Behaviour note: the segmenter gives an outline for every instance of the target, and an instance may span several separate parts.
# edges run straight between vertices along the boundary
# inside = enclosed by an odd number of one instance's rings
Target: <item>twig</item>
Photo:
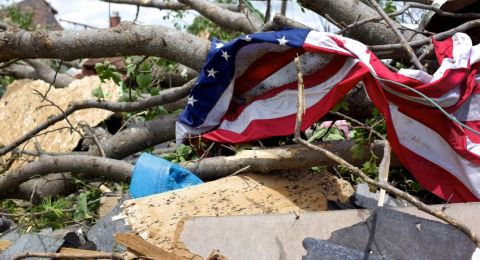
[[[428,10],[433,11],[438,15],[447,17],[463,19],[480,19],[480,14],[476,13],[454,13],[442,11],[441,9],[433,6],[416,3],[406,3],[402,8],[394,12],[386,15],[390,17],[395,17],[405,13],[409,8],[414,8]],[[369,22],[377,22],[382,20],[382,17],[372,17],[357,21],[354,23],[350,24],[344,28],[337,32],[337,34],[342,34],[349,30]]]
[[[295,62],[297,74],[298,82],[298,93],[297,112],[294,139],[297,140],[297,139],[301,139],[301,134],[300,136],[302,120],[301,119],[304,112],[305,114],[305,108],[304,89],[303,76],[301,66],[300,58],[297,52],[297,56],[295,58]]]
[[[384,146],[384,152],[382,160],[379,167],[379,181],[382,182],[388,183],[388,179],[390,163],[391,155],[391,148],[388,142],[389,141],[385,141]],[[385,204],[384,203],[386,192],[384,189],[380,189],[379,197],[377,205],[381,207]]]
[[[244,172],[251,168],[251,165],[248,165],[242,168],[227,176],[228,177],[234,176]]]
[[[135,18],[134,18],[133,22],[135,25],[139,16],[140,6],[140,5],[135,6],[137,7],[136,12]]]
[[[52,81],[53,82],[50,82],[49,86],[46,92],[43,96],[45,97],[43,101],[42,99],[42,103],[46,98],[47,96],[55,82],[61,66],[62,66],[63,62],[63,60],[60,60],[59,64],[55,72],[54,77]]]
[[[473,28],[480,26],[480,19],[469,21],[456,27],[441,33],[435,34],[432,38],[436,40],[443,40],[454,35],[455,33],[460,32],[464,32]],[[404,47],[400,44],[388,44],[384,45],[375,45],[369,46],[369,49],[376,52],[381,51],[389,51],[399,49]],[[428,43],[431,43],[431,38],[421,40],[411,41],[408,44],[413,48],[420,47]]]
[[[93,139],[96,145],[97,146],[102,157],[106,157],[106,154],[104,149],[100,141],[94,131],[87,122],[84,122],[84,124],[89,133]]]
[[[49,90],[44,94],[43,94],[39,91],[35,89],[32,90],[44,99],[41,101],[47,101],[50,105],[55,107],[56,108],[60,111],[62,115],[64,115],[63,119],[69,124],[71,130],[75,131],[76,132],[82,137],[83,137],[82,133],[76,129],[67,117],[67,115],[65,115],[65,111],[55,103],[49,99],[48,99],[47,95],[49,91]],[[37,108],[34,110],[39,110],[42,106]],[[54,79],[53,83],[55,81]]]
[[[44,258],[67,259],[109,259],[124,260],[125,258],[118,254],[114,253],[109,253],[87,254],[89,255],[81,254],[76,254],[54,253],[42,253],[32,252],[29,252],[18,255],[11,260],[18,260],[27,258],[32,257]]]
[[[424,70],[423,66],[422,65],[418,59],[414,51],[402,34],[398,29],[393,22],[378,3],[374,0],[369,0],[370,4],[374,7],[383,19],[393,31],[396,35],[400,41],[401,44],[407,52],[413,64],[420,70]]]

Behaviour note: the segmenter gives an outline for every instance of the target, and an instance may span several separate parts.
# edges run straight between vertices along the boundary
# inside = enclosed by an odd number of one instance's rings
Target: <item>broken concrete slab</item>
[[[313,237],[319,239],[326,240],[330,238],[333,232],[366,221],[371,214],[372,210],[358,209],[350,210],[300,213],[291,211],[287,214],[276,214],[249,216],[203,217],[194,217],[187,219],[183,225],[183,231],[180,232],[178,242],[182,244],[193,253],[205,257],[214,249],[219,249],[229,260],[242,259],[299,259],[307,253],[302,246],[302,241],[307,237]],[[478,212],[480,212],[480,203],[470,203],[462,204],[449,204],[445,212],[473,229],[475,233],[480,234],[480,222],[478,222]],[[415,208],[408,208],[393,208],[396,210],[432,220],[437,219]],[[440,210],[444,205],[436,205],[431,207]]]
[[[123,213],[134,232],[151,243],[165,250],[187,257],[191,257],[181,244],[176,243],[183,228],[183,222],[185,218],[193,216],[217,216],[248,215],[278,213],[315,211],[326,210],[328,200],[346,202],[353,193],[353,189],[349,183],[326,172],[322,173],[312,173],[307,170],[297,171],[287,171],[268,174],[255,174],[251,173],[228,177],[202,184],[133,200],[125,201]],[[215,248],[209,248],[208,253],[202,256],[206,258]],[[245,234],[244,239],[249,239],[249,235]],[[273,229],[277,229],[277,226],[269,226]],[[202,234],[202,240],[208,241]],[[304,238],[299,237],[298,241]]]

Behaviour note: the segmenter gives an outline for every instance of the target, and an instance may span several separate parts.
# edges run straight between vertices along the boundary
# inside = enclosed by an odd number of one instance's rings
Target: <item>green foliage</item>
[[[393,1],[392,0],[389,0],[385,1],[383,6],[383,10],[388,14],[392,13],[396,11],[396,7]]]
[[[117,70],[113,64],[106,62],[102,63],[99,63],[95,64],[95,70],[99,77],[101,82],[103,83],[110,79],[114,81],[117,85],[120,84],[121,80],[121,75]]]
[[[36,231],[40,230],[46,227],[50,227],[55,229],[62,228],[75,222],[86,221],[93,222],[95,215],[94,213],[99,206],[99,202],[100,192],[96,189],[84,186],[84,190],[75,197],[73,195],[66,198],[53,198],[49,197],[43,198],[40,204],[31,206],[27,206],[19,204],[12,200],[6,200],[0,201],[0,209],[2,213],[14,214],[12,218],[21,228]]]
[[[91,190],[86,191],[77,196],[76,204],[74,214],[73,212],[73,217],[75,221],[79,221],[87,219],[92,219],[93,217],[93,213],[99,206],[99,202],[95,200],[100,197],[100,193],[99,191],[95,189],[91,189]],[[91,202],[93,203],[88,203]]]
[[[177,148],[176,152],[167,154],[164,158],[165,159],[175,163],[183,162],[191,160],[198,158],[198,156],[195,150],[190,146],[189,146],[182,144]]]
[[[22,11],[16,4],[12,4],[8,0],[6,4],[2,6],[2,11],[0,17],[3,21],[8,23],[19,28],[26,30],[32,30],[33,28],[32,17],[33,19],[33,12],[31,11]]]
[[[327,128],[321,128],[314,132],[312,136],[309,139],[309,141],[316,141],[320,139],[320,137],[324,137],[321,139],[324,141],[336,141],[345,140],[345,138],[343,134],[339,129],[334,126],[329,129]]]

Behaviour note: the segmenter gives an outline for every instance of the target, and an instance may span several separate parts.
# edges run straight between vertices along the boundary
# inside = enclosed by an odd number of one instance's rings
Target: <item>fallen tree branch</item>
[[[312,29],[311,27],[290,19],[282,15],[277,13],[273,18],[272,20],[262,26],[261,31],[270,31],[281,30],[288,27],[293,28],[305,28]]]
[[[115,102],[92,100],[87,100],[77,103],[72,104],[60,114],[50,117],[47,121],[42,123],[8,145],[0,149],[0,156],[5,154],[11,151],[18,146],[36,135],[50,126],[66,118],[76,111],[84,109],[95,108],[103,109],[115,112],[133,112],[168,103],[174,102],[188,94],[196,79],[193,79],[181,87],[173,88],[162,91],[158,96],[151,97],[140,101],[119,103],[121,102]]]
[[[81,254],[76,254],[54,253],[46,253],[26,252],[28,253],[23,253],[14,257],[12,260],[19,260],[32,257],[43,258],[66,259],[107,259],[124,260],[125,258],[115,253],[109,253],[87,254],[89,255]]]
[[[32,178],[32,177],[45,175],[51,173],[64,172],[81,173],[89,175],[99,175],[111,180],[124,181],[128,180],[130,178],[133,167],[132,165],[126,162],[112,159],[93,156],[76,155],[48,156],[44,155],[38,160],[30,163],[19,169],[14,171],[11,171],[0,176],[0,198],[15,190],[16,187]]]
[[[161,143],[174,140],[175,138],[175,123],[178,116],[172,115],[166,115],[156,119],[136,124],[124,130],[119,132],[102,144],[104,148],[106,157],[117,159],[122,159],[128,156],[154,146]]]
[[[244,13],[233,12],[223,8],[211,2],[204,0],[178,0],[179,2],[189,6],[193,9],[197,11],[205,17],[221,27],[228,30],[240,31],[246,33],[252,33],[258,30],[262,26],[263,22],[261,21],[255,16],[247,17]]]
[[[288,145],[280,147],[265,149],[244,150],[233,156],[222,156],[207,158],[197,161],[184,162],[182,165],[194,173],[200,178],[206,180],[216,179],[227,176],[249,166],[249,171],[266,173],[278,170],[295,169],[305,169],[316,166],[332,166],[337,165],[328,158],[318,153],[312,153],[309,149],[299,145]],[[384,146],[382,141],[377,141],[369,145],[363,146],[363,158],[358,158],[354,157],[351,151],[355,143],[354,141],[318,142],[322,147],[343,158],[353,165],[361,165],[370,159],[371,152],[379,158],[383,157]],[[392,161],[392,166],[402,166],[393,156]]]
[[[209,41],[202,39],[191,34],[163,26],[137,25],[127,22],[123,22],[114,28],[82,31],[35,31],[31,32],[15,29],[9,29],[0,33],[0,56],[0,62],[17,58],[53,58],[65,60],[72,60],[80,58],[114,57],[120,55],[138,55],[157,56],[176,61],[196,70],[200,70],[206,58],[210,45]]]
[[[49,66],[38,60],[28,59],[26,59],[25,62],[34,68],[36,72],[37,77],[40,79],[44,80],[45,82],[53,84],[55,87],[59,88],[63,88],[68,86],[68,85],[75,79],[70,76],[66,74],[62,73],[58,73],[49,67]]]
[[[123,4],[134,5],[138,6],[147,7],[157,8],[161,10],[170,10],[175,11],[188,10],[193,9],[189,6],[181,3],[175,2],[166,1],[152,0],[101,0],[101,1],[110,3]],[[239,11],[238,5],[234,4],[230,4],[216,3],[220,7],[226,9],[230,11],[237,12]]]
[[[1,69],[0,72],[1,75],[9,75],[14,77],[18,79],[31,79],[35,80],[37,79],[41,79],[48,83],[52,83],[55,73],[51,68],[44,64],[39,61],[33,60],[26,60],[26,62],[32,65],[36,65],[36,69],[32,66],[23,64],[11,64]],[[68,86],[73,80],[73,78],[66,74],[58,73],[57,77],[53,85],[58,88],[62,88]]]

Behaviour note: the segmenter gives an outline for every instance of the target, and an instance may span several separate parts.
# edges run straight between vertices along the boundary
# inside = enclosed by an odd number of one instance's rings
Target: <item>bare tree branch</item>
[[[327,157],[323,156],[318,153],[312,153],[309,149],[299,145],[286,145],[286,146],[263,149],[244,150],[233,156],[218,156],[184,163],[183,166],[193,172],[202,179],[207,180],[216,179],[227,176],[249,165],[250,165],[249,171],[266,173],[278,170],[293,169],[304,169],[316,166],[333,166],[336,164]],[[370,159],[370,150],[378,157],[383,157],[383,153],[384,141],[376,141],[370,145],[366,145],[362,147],[365,156],[361,158],[357,158],[353,156],[351,150],[355,142],[353,141],[336,141],[334,142],[328,142],[318,143],[320,146],[343,158],[354,165],[361,165]],[[392,165],[397,166],[402,166],[395,158],[392,158]]]
[[[63,172],[83,173],[89,175],[100,175],[112,180],[125,181],[130,178],[133,167],[132,165],[126,162],[112,159],[93,156],[77,155],[70,155],[52,156],[44,155],[39,160],[29,163],[20,169],[0,175],[0,197],[12,192],[16,187],[22,183],[27,181],[34,176],[45,175],[50,173]]]
[[[161,10],[170,10],[174,11],[187,10],[193,9],[189,6],[181,3],[175,2],[155,0],[102,0],[100,1],[111,3],[124,4],[140,6],[144,7],[148,7],[157,8]],[[239,11],[238,5],[232,4],[225,4],[219,3],[215,4],[222,8],[235,12]]]
[[[220,7],[214,3],[204,0],[179,0],[179,2],[191,7],[210,20],[221,27],[228,30],[241,31],[247,33],[252,33],[256,31],[261,27],[263,23],[256,16],[252,16],[248,17],[244,14],[230,11]]]
[[[106,156],[110,158],[121,159],[125,157],[141,151],[161,143],[174,140],[175,138],[175,123],[178,116],[172,115],[167,115],[145,122],[139,123],[122,131],[119,132],[105,142],[103,144]]]
[[[55,253],[44,253],[30,252],[26,252],[28,253],[23,253],[14,257],[12,260],[18,260],[35,257],[36,258],[41,258],[68,259],[105,259],[124,260],[125,258],[118,254],[114,253],[102,253],[100,252],[96,254],[87,254],[89,255],[81,254],[77,254]]]
[[[0,60],[4,61],[16,58],[53,58],[65,60],[71,60],[80,58],[107,57],[113,57],[121,55],[140,55],[157,56],[176,61],[196,70],[200,70],[206,58],[210,45],[209,41],[175,29],[161,26],[135,25],[126,21],[113,28],[96,30],[74,31],[56,31],[52,32],[38,31],[30,32],[11,29],[0,33],[0,56]]]
[[[53,83],[54,86],[58,88],[63,88],[68,86],[74,79],[70,76],[63,73],[58,73],[42,62],[43,61],[31,59],[26,59],[25,62],[34,68],[39,79],[41,79],[48,83]]]

